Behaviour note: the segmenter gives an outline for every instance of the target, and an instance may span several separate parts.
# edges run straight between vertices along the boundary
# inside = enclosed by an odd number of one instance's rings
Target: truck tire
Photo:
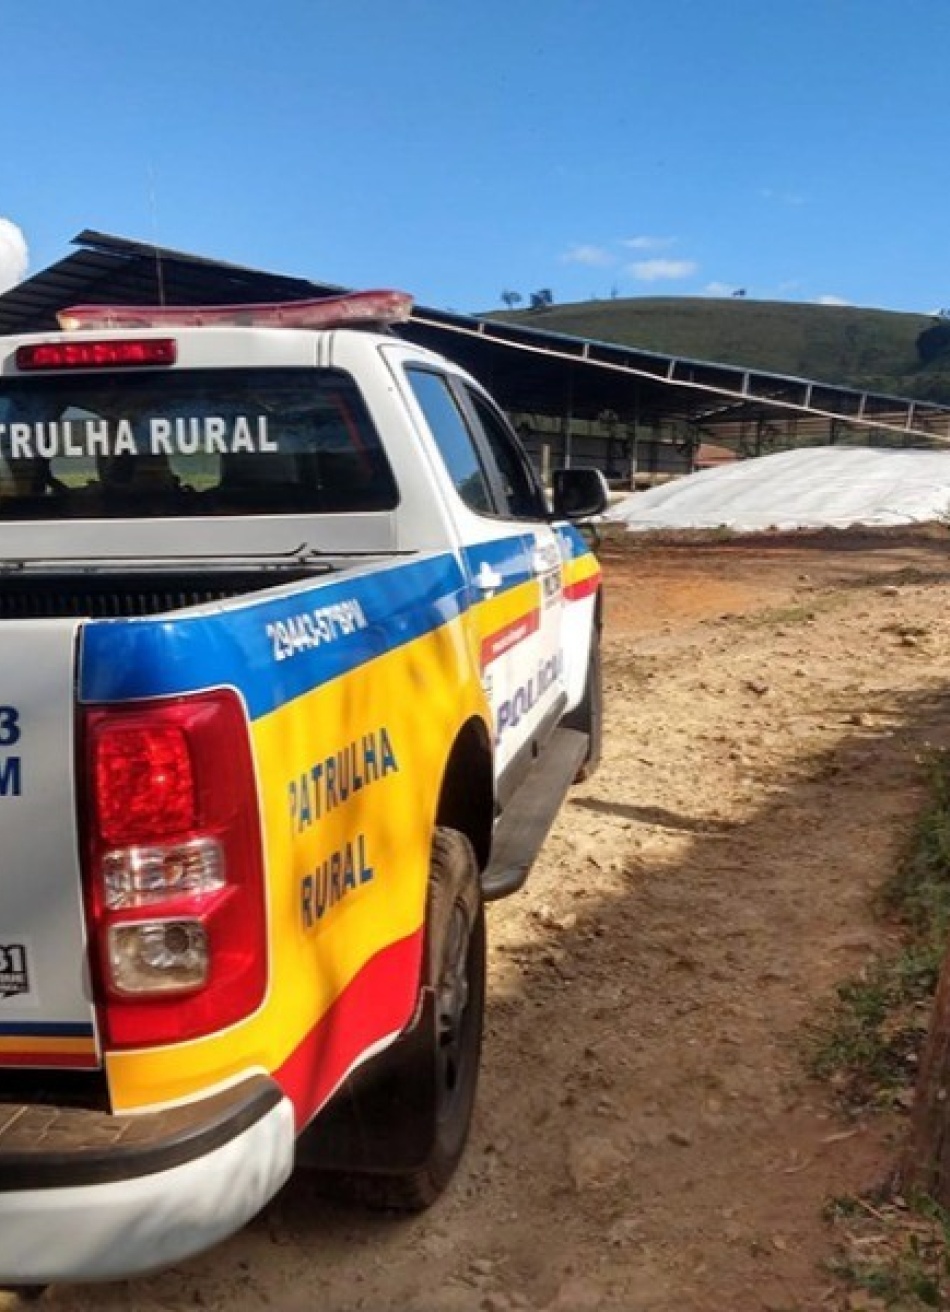
[[[486,947],[485,916],[477,861],[468,838],[454,829],[437,828],[432,848],[426,922],[421,1015],[412,1030],[381,1058],[382,1072],[362,1093],[353,1091],[348,1110],[351,1124],[373,1127],[373,1145],[360,1169],[328,1172],[322,1178],[320,1191],[379,1210],[417,1212],[430,1206],[450,1182],[466,1146],[474,1107],[480,1059],[486,985]]]
[[[423,1168],[402,1182],[405,1205],[417,1211],[435,1201],[453,1176],[467,1142],[474,1107],[481,1053],[486,985],[486,929],[480,877],[475,855],[469,840],[457,830],[438,829],[435,836],[430,877],[426,937],[426,969],[436,996],[436,1120],[432,1154]]]
[[[588,738],[588,750],[574,780],[575,784],[591,777],[599,765],[602,752],[603,726],[603,682],[601,649],[599,632],[593,633],[583,697],[578,706],[564,717],[563,724],[586,734]]]

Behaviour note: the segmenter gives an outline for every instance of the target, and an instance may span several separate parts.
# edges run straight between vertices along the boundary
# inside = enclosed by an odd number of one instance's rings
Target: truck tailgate
[[[75,799],[74,686],[75,649],[80,621],[73,618],[5,621],[0,628],[0,1067],[90,1067],[98,1064],[98,1049],[86,952],[86,934],[82,902]]]

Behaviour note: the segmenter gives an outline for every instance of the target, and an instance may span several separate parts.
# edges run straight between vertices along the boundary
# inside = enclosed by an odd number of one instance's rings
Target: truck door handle
[[[501,587],[503,581],[501,575],[486,562],[482,562],[477,573],[474,578],[474,583],[479,590],[486,593],[494,591]]]

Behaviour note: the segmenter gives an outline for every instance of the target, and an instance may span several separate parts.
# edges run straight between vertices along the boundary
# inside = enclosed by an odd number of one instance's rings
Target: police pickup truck
[[[604,508],[604,481],[591,469],[557,472],[549,501],[506,420],[482,388],[455,365],[397,336],[412,300],[386,291],[297,304],[222,308],[78,307],[60,314],[61,331],[0,341],[0,1285],[120,1279],[180,1261],[236,1231],[274,1196],[296,1165],[310,1165],[344,1192],[384,1208],[422,1209],[446,1186],[464,1150],[475,1095],[485,991],[485,901],[518,889],[570,783],[595,767],[600,740],[600,570],[575,522]]]

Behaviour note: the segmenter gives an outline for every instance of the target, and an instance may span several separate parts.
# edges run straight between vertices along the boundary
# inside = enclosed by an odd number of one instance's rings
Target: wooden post
[[[944,958],[918,1077],[912,1114],[910,1140],[900,1168],[900,1184],[902,1191],[926,1194],[945,1207],[950,1207],[950,951]]]
[[[563,468],[570,468],[572,464],[572,416],[566,413],[562,418],[561,441],[561,460]]]

